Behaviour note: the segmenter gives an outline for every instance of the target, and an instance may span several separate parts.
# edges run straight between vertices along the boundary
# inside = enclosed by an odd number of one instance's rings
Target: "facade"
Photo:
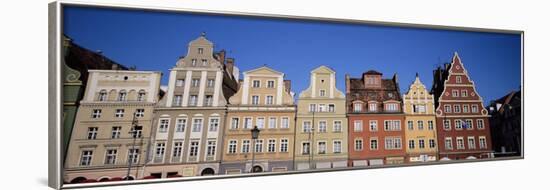
[[[228,108],[226,125],[224,136],[222,165],[221,174],[249,173],[254,169],[254,172],[273,171],[288,171],[294,168],[293,163],[296,107],[294,103],[293,94],[290,90],[290,81],[284,80],[284,74],[264,66],[243,73],[244,80],[240,82],[240,86],[238,92],[230,98]],[[251,131],[255,126],[260,130],[259,137],[254,141],[252,140]]]
[[[522,145],[521,124],[521,91],[512,91],[507,95],[492,102],[488,107],[489,113],[491,116],[490,120],[491,131],[493,150],[495,150],[495,157],[508,156],[522,156],[522,150],[521,143]]]
[[[158,100],[158,92],[161,76],[161,72],[141,71],[101,70],[88,70],[89,74],[86,89],[78,110],[74,127],[72,133],[65,165],[65,181],[72,183],[87,181],[103,181],[128,178],[133,179],[141,178],[143,174],[143,166],[146,160],[145,154],[149,143],[151,126],[153,117],[153,109]]]
[[[420,162],[437,161],[437,140],[436,123],[434,103],[434,99],[433,95],[429,93],[424,84],[420,81],[418,73],[413,83],[411,84],[407,93],[403,95],[403,99],[404,105],[403,110],[405,114],[405,134],[406,150],[408,157],[408,162]]]
[[[438,148],[440,160],[470,159],[485,158],[492,157],[492,149],[489,119],[488,111],[483,106],[483,101],[477,92],[473,81],[468,74],[458,54],[456,52],[451,63],[437,68],[434,72],[434,82],[431,90],[436,100],[436,121],[438,141]]]
[[[346,75],[346,104],[349,127],[348,128],[349,133],[348,138],[349,165],[354,167],[359,166],[391,164],[397,164],[404,163],[406,158],[406,150],[403,146],[403,140],[405,140],[405,133],[402,125],[405,118],[402,108],[403,108],[402,100],[396,75],[391,79],[382,79],[382,73],[371,70],[364,73],[361,78],[351,78]]]
[[[347,137],[348,133],[345,103],[346,102],[345,95],[336,88],[336,72],[325,66],[321,66],[311,71],[310,82],[310,86],[305,90],[300,93],[298,100],[295,143],[295,170],[347,167]]]
[[[185,177],[190,176],[218,174],[220,170],[219,166],[221,157],[223,131],[226,120],[226,106],[229,97],[237,91],[238,70],[234,65],[234,59],[225,59],[225,51],[214,52],[214,44],[207,39],[204,33],[202,35],[188,44],[188,50],[186,56],[180,58],[170,72],[167,94],[155,109],[155,115],[153,132],[154,136],[150,154],[150,159],[144,172],[147,178]]]

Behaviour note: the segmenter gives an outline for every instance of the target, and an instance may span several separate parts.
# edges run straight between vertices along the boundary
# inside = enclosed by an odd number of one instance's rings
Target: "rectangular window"
[[[451,129],[450,120],[446,119],[448,120],[444,120],[444,130],[450,130]]]
[[[376,112],[377,110],[377,104],[375,103],[371,103],[367,105],[369,105],[369,111],[372,112]]]
[[[241,153],[248,153],[250,150],[250,140],[242,140]]]
[[[472,113],[478,113],[478,106],[476,105],[472,105],[471,107]]]
[[[260,88],[260,81],[258,80],[254,80],[253,83],[252,87],[255,88]]]
[[[261,117],[257,118],[256,119],[256,124],[259,129],[260,129],[264,128],[265,124],[265,118]]]
[[[121,126],[116,126],[112,127],[111,137],[112,139],[116,139],[120,138],[121,132]]]
[[[253,95],[252,98],[252,104],[254,105],[258,105],[259,103],[259,96],[255,95]]]
[[[183,146],[183,142],[174,142],[174,145],[172,153],[172,157],[175,158],[180,158],[182,156]]]
[[[266,104],[268,105],[272,105],[273,103],[273,96],[270,95],[266,97]]]
[[[244,128],[247,129],[252,128],[252,118],[244,118]]]
[[[214,140],[209,140],[207,143],[207,155],[205,156],[209,157],[214,156],[216,151],[216,141]]]
[[[322,141],[319,141],[318,144],[318,148],[317,146],[318,152],[318,154],[326,154],[326,142]]]
[[[334,141],[333,142],[333,152],[336,153],[341,153],[342,149],[342,142],[338,140]]]
[[[326,112],[326,105],[324,104],[319,104],[319,108],[318,106],[319,112]]]
[[[137,164],[139,161],[139,157],[140,149],[134,148],[132,148],[128,150],[128,158],[127,162],[132,162],[130,163]]]
[[[389,103],[391,104],[386,104],[385,106],[385,110],[388,111],[395,112],[393,111],[398,111],[398,107],[397,104],[393,103]]]
[[[122,118],[124,115],[124,109],[116,109],[115,116],[117,118]]]
[[[462,121],[457,119],[453,121],[455,122],[455,129],[458,130],[462,130]]]
[[[208,79],[207,82],[207,87],[214,87],[214,84],[215,80],[213,79]]]
[[[204,101],[204,105],[207,106],[212,106],[213,104],[213,96],[211,95],[206,95]]]
[[[408,145],[409,149],[414,149],[415,147],[415,141],[413,140],[409,140],[408,144],[409,146]]]
[[[413,127],[414,122],[412,121],[407,121],[408,130],[414,130],[414,125]]]
[[[452,137],[446,137],[445,140],[445,149],[448,150],[452,150],[453,148],[452,141]]]
[[[217,118],[211,118],[209,124],[209,131],[212,132],[218,131],[219,125],[219,119]]]
[[[372,131],[378,131],[377,122],[376,120],[370,120],[369,123],[369,130]]]
[[[192,65],[193,67],[196,66],[197,60],[196,59],[192,59]]]
[[[106,149],[105,157],[106,155],[105,160],[105,164],[107,165],[111,165],[116,163],[117,151],[116,149],[108,149],[107,151]]]
[[[181,87],[184,86],[185,80],[183,79],[177,79],[176,81],[176,85],[177,87]]]
[[[359,132],[363,131],[363,124],[362,120],[355,120],[354,123],[354,130],[355,132]]]
[[[463,105],[463,112],[465,113],[469,113],[469,105]]]
[[[361,139],[355,139],[355,144],[354,148],[355,146],[355,151],[362,151],[363,149],[363,140]]]
[[[467,97],[467,90],[462,90],[461,93],[462,98],[463,97]]]
[[[427,112],[426,111],[426,106],[424,105],[418,105],[418,112],[423,113]]]
[[[198,48],[198,54],[203,54],[203,48]]]
[[[197,118],[195,119],[193,119],[192,133],[193,132],[200,132],[202,130],[203,120],[204,119]]]
[[[435,148],[435,144],[436,146],[435,141],[434,139],[429,139],[429,148]]]
[[[282,128],[289,128],[289,118],[287,117],[283,117],[281,122],[282,124]]]
[[[274,139],[269,139],[268,142],[268,152],[275,152],[276,150],[276,140]]]
[[[326,133],[327,131],[327,122],[325,121],[319,121],[319,131],[317,132],[322,133]]]
[[[309,154],[310,152],[310,143],[308,142],[302,142],[302,154]]]
[[[459,97],[459,91],[457,90],[452,90],[452,97]]]
[[[184,132],[186,127],[187,119],[185,118],[178,118],[176,121],[176,132]]]
[[[424,128],[424,122],[419,120],[420,121],[417,121],[418,126],[418,130],[423,130]]]
[[[132,133],[132,138],[140,138],[142,137],[142,133],[143,127],[141,126],[136,126],[132,127],[130,132]]]
[[[476,148],[475,143],[475,137],[471,136],[469,136],[468,139],[468,149],[474,149]]]
[[[194,78],[196,79],[192,79],[192,87],[198,87],[199,85],[200,79]]]
[[[270,117],[269,120],[268,124],[268,128],[272,129],[275,128],[276,128],[276,124],[277,118],[273,117]]]
[[[303,121],[302,132],[307,133],[311,132],[312,126],[311,127],[311,122],[309,121]]]
[[[316,108],[316,104],[310,104],[309,107],[309,112],[315,112]]]
[[[165,150],[166,144],[163,142],[159,143],[156,144],[155,153],[155,160],[159,161],[158,162],[162,161],[163,157],[165,153]]]
[[[466,119],[465,125],[466,127],[466,129],[471,129],[469,130],[473,129],[473,123],[472,119]]]
[[[335,105],[333,104],[329,104],[328,107],[328,112],[334,112],[335,110]]]
[[[189,98],[189,106],[197,106],[198,98],[198,96],[196,95],[190,95]]]
[[[384,130],[387,131],[400,131],[401,129],[400,120],[385,120],[384,123]]]
[[[333,132],[341,132],[342,130],[342,121],[334,121],[333,124]]]
[[[182,95],[175,95],[173,101],[173,106],[181,106],[182,104]]]
[[[483,119],[478,119],[476,120],[477,124],[477,128],[480,129],[484,129],[484,123]]]
[[[446,113],[450,113],[451,111],[451,106],[449,105],[445,105],[444,108],[444,112]]]
[[[423,139],[419,139],[419,143],[418,144],[420,149],[424,149],[425,147],[425,140]]]
[[[192,157],[196,157],[198,154],[199,142],[197,141],[194,141],[190,142],[189,156]]]
[[[355,104],[354,105],[354,112],[361,112],[362,110],[362,104],[358,103],[357,103]]]
[[[484,136],[480,136],[479,139],[479,148],[481,149],[485,149],[487,148],[487,144],[486,139]]]
[[[90,166],[91,164],[93,153],[93,151],[91,150],[85,150],[83,151],[82,152],[80,162],[80,166]]]
[[[456,76],[456,83],[462,83],[462,79],[461,76]]]
[[[88,140],[92,140],[97,138],[98,128],[99,127],[89,127],[88,130],[87,134],[87,138]]]
[[[231,121],[231,129],[238,129],[239,123],[239,118],[232,118]]]
[[[255,152],[263,152],[263,139],[256,139],[255,146]]]
[[[319,96],[322,97],[326,96],[326,90],[320,90],[319,92]]]
[[[136,114],[135,112],[136,117],[140,118],[144,117],[144,114],[145,110],[141,108],[140,109],[136,109]]]
[[[457,140],[456,145],[457,143],[457,149],[465,149],[464,142],[464,141],[463,137],[457,137],[456,142]]]
[[[274,81],[267,81],[267,88],[274,88]]]
[[[281,139],[280,142],[280,152],[288,152],[288,143],[289,143],[288,139]]]
[[[169,124],[169,120],[167,119],[160,119],[159,126],[159,133],[166,133],[168,130]]]
[[[429,120],[428,123],[428,130],[434,130],[434,122],[431,120]]]
[[[370,149],[373,150],[378,150],[378,139],[372,138],[374,139],[370,139]]]
[[[100,118],[101,116],[101,111],[103,110],[99,109],[94,109],[93,108],[91,117],[94,118]]]
[[[202,59],[202,65],[205,66],[207,65],[207,60],[206,59]]]
[[[460,111],[460,105],[455,105],[453,106],[454,108],[454,113],[460,113],[461,109]]]
[[[138,93],[137,100],[138,101],[144,101],[145,99],[145,95],[147,94],[143,91],[141,91]]]
[[[401,137],[386,137],[385,140],[385,149],[390,150],[398,149],[402,149]]]

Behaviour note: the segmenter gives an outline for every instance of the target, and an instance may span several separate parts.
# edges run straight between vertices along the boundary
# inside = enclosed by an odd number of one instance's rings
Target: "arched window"
[[[101,90],[99,93],[98,97],[98,101],[106,101],[107,99],[107,91],[105,90]]]
[[[126,91],[125,90],[121,90],[118,95],[118,99],[116,100],[121,101],[126,101],[127,95]]]
[[[145,101],[145,97],[146,93],[145,90],[140,90],[138,93],[137,97],[137,101]]]

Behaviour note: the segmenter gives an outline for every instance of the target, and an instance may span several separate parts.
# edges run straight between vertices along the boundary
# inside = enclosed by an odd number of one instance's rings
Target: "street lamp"
[[[251,128],[252,143],[252,155],[251,172],[254,173],[255,171],[254,167],[255,157],[255,148],[256,138],[257,140],[260,132],[260,131],[257,126],[253,126],[255,127],[252,129]]]

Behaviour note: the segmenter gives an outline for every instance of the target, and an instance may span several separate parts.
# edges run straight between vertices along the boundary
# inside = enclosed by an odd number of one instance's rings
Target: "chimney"
[[[289,80],[284,80],[285,90],[286,92],[290,92],[291,88],[291,81]]]
[[[346,94],[349,94],[350,92],[350,79],[349,74],[345,74],[345,80],[346,90]]]

